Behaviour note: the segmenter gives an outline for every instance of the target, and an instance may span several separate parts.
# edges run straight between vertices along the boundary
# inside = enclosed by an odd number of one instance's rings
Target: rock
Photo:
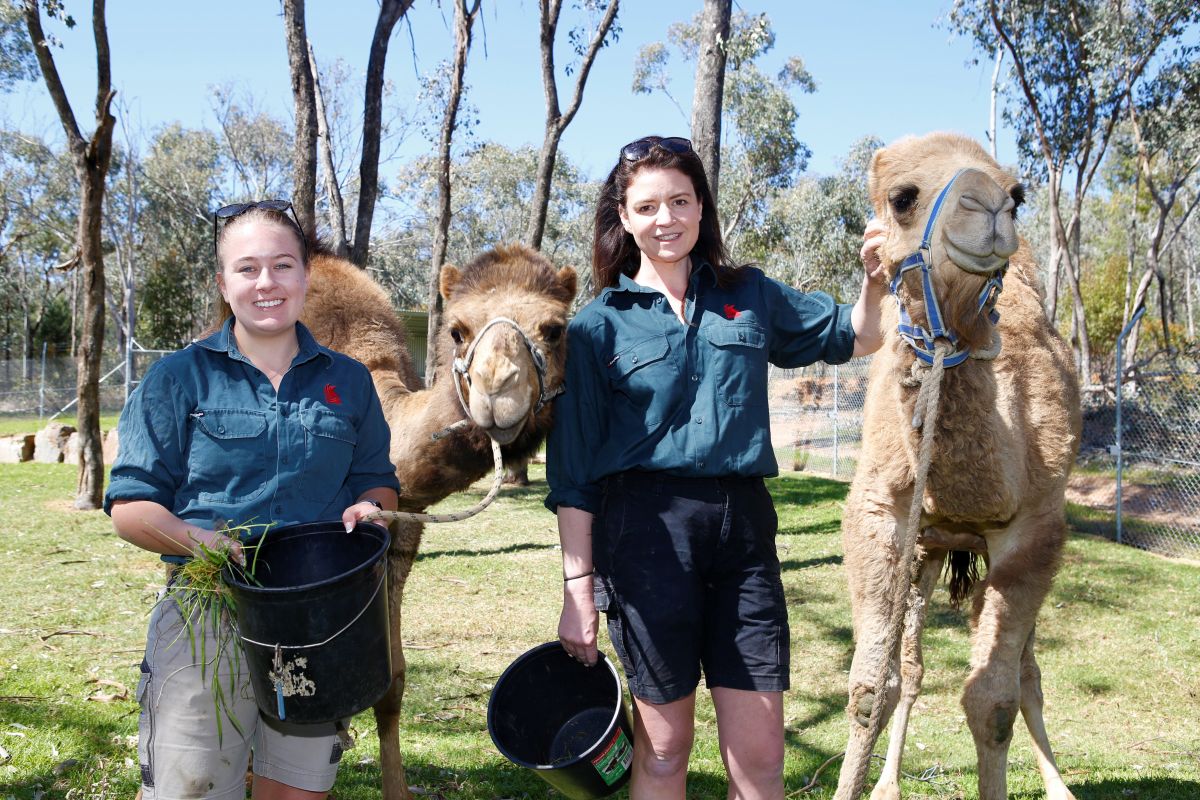
[[[51,422],[35,435],[34,460],[39,463],[60,463],[64,461],[64,453],[67,447],[71,434],[75,432],[75,427],[63,423]]]
[[[25,435],[20,435],[0,437],[0,463],[17,463],[32,460],[35,444],[35,437],[32,433]]]

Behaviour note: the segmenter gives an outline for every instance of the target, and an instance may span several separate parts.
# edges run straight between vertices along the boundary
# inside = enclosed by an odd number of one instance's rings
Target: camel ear
[[[887,167],[891,159],[886,148],[881,148],[873,154],[868,172],[868,195],[873,207],[876,216],[882,218],[885,213],[886,200],[880,181],[880,175]]]
[[[556,276],[559,286],[560,295],[564,302],[569,305],[574,298],[577,290],[577,275],[575,269],[571,267],[563,267],[558,271]]]
[[[458,268],[450,264],[446,264],[441,268],[440,275],[439,291],[444,300],[449,300],[455,288],[461,280],[462,275]]]

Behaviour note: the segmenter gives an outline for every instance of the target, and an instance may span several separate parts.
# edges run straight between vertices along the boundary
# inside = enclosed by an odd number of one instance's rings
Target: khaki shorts
[[[253,698],[245,657],[238,641],[227,634],[226,652],[219,653],[220,645],[211,623],[192,625],[195,636],[186,628],[176,602],[161,599],[151,614],[147,644],[137,696],[141,708],[138,749],[144,800],[174,800],[178,798],[245,799],[245,771],[252,751],[254,774],[308,791],[326,792],[333,786],[342,751],[333,725],[291,725],[262,717]],[[220,713],[214,696],[213,680],[217,680],[225,701]]]

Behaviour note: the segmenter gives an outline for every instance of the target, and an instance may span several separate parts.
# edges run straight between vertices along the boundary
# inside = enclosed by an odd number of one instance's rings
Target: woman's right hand
[[[563,647],[571,657],[589,666],[594,665],[598,659],[597,637],[599,616],[594,601],[593,594],[592,575],[564,583],[564,601],[559,623],[558,634]]]

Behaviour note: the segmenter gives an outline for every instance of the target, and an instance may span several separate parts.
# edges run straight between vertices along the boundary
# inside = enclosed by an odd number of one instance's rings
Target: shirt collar
[[[605,297],[610,294],[619,291],[637,293],[658,293],[658,290],[643,286],[634,281],[632,277],[621,271],[618,275],[618,282],[616,286],[606,287],[601,293],[601,297]],[[693,288],[697,288],[700,276],[706,274],[712,278],[711,283],[715,284],[717,276],[715,270],[706,260],[698,259],[693,267],[689,282]]]
[[[236,360],[247,360],[237,347],[236,339],[232,333],[234,317],[230,316],[217,331],[205,338],[194,341],[196,345],[212,351],[224,353]],[[306,326],[296,321],[296,332],[299,348],[298,353],[292,364],[301,364],[319,356],[323,357],[332,364],[332,356],[327,349],[318,344]]]

